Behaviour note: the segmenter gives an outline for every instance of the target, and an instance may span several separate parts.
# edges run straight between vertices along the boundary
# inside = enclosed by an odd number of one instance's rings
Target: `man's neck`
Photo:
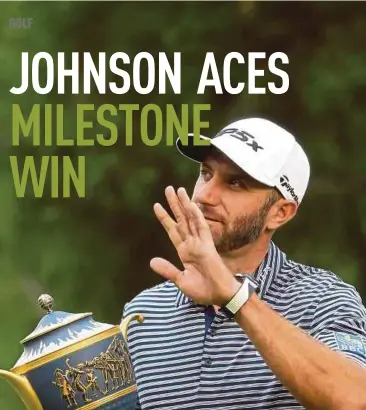
[[[250,274],[255,272],[262,262],[266,255],[268,251],[270,240],[262,238],[262,240],[253,243],[231,252],[225,254],[221,254],[222,259],[227,267],[233,274],[240,273],[246,273]]]
[[[270,240],[262,240],[249,245],[244,246],[244,247],[229,253],[220,255],[222,258],[225,264],[230,270],[234,274],[240,273],[244,273],[251,274],[255,272],[262,262],[268,252]],[[213,306],[216,314],[220,308],[219,306]]]

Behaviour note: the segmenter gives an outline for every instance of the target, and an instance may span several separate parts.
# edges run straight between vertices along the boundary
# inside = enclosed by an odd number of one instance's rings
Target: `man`
[[[159,204],[154,204],[154,211],[176,249],[182,264],[180,268],[161,258],[153,258],[150,267],[168,281],[142,292],[127,305],[123,314],[140,313],[145,316],[144,324],[131,324],[129,331],[129,348],[132,358],[139,396],[139,408],[162,410],[318,409],[355,410],[366,409],[366,310],[356,290],[331,272],[292,261],[272,242],[272,235],[295,216],[307,188],[311,168],[305,153],[292,134],[270,121],[258,118],[249,118],[230,124],[212,139],[209,146],[196,146],[177,141],[179,152],[200,163],[200,173],[191,200],[183,188],[168,187],[165,192],[172,216]]]

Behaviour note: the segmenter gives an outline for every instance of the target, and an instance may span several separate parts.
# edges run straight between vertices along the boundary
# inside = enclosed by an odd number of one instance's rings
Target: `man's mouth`
[[[222,223],[222,221],[218,219],[208,216],[203,215],[205,216],[204,217],[206,220],[207,221],[215,222],[220,223]]]
[[[208,209],[200,204],[197,204],[201,211],[206,221],[210,222],[223,223],[224,223],[224,219],[220,217],[222,216],[220,215],[216,215],[216,213],[212,212]]]

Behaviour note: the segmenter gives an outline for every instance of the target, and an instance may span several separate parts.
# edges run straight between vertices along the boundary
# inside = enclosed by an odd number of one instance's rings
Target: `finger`
[[[185,209],[189,210],[189,206],[191,202],[191,201],[185,188],[181,187],[177,189],[177,195],[184,209]]]
[[[180,200],[186,211],[189,215],[190,226],[197,232],[210,232],[209,226],[197,204],[190,200],[188,194],[184,188],[179,188],[178,193]]]
[[[169,233],[171,229],[175,227],[176,223],[167,212],[160,203],[155,203],[153,207],[154,211],[155,214],[157,218],[163,226],[165,230]]]
[[[179,231],[177,223],[176,223],[162,206],[158,203],[157,203],[155,204],[154,205],[154,211],[157,217],[163,226],[169,237],[174,246],[177,247],[184,239],[184,238]]]
[[[194,236],[198,236],[198,231],[196,225],[195,227],[195,222],[193,218],[192,217],[192,202],[188,195],[186,189],[181,187],[177,191],[178,197],[184,209],[187,216],[187,219],[189,227],[191,232]]]
[[[166,260],[162,258],[153,258],[150,262],[150,267],[157,273],[165,278],[165,279],[173,281],[175,284],[179,279],[179,278],[183,273],[173,265],[173,264]]]
[[[192,202],[191,205],[191,211],[192,209],[191,217],[194,224],[200,236],[204,239],[208,238],[208,237],[212,239],[212,235],[208,224],[205,218],[204,217],[202,212],[196,203]]]
[[[173,187],[170,186],[166,188],[165,192],[167,200],[172,211],[179,225],[180,233],[184,236],[185,236],[190,233],[189,232],[188,224],[186,215],[185,214],[184,209]]]

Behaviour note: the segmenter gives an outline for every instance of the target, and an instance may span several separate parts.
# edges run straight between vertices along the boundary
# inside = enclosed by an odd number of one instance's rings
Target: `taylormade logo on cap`
[[[290,184],[288,177],[285,175],[284,175],[280,177],[280,182],[281,186],[285,188],[290,194],[297,204],[299,204],[299,199],[295,192],[293,187]]]
[[[310,174],[310,166],[306,154],[293,135],[282,127],[268,120],[260,118],[246,118],[232,123],[222,129],[219,133],[212,137],[210,146],[194,146],[194,139],[190,137],[188,145],[183,145],[179,138],[177,142],[177,148],[184,156],[201,163],[214,146],[245,172],[256,180],[268,186],[277,188],[285,198],[300,204],[306,191]],[[205,136],[201,136],[202,139],[210,139]]]

